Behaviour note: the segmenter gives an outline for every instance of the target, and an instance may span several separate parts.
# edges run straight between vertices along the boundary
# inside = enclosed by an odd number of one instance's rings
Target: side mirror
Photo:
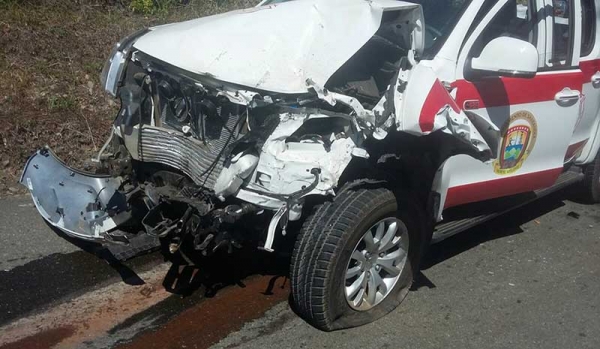
[[[479,57],[470,59],[470,67],[466,69],[468,80],[476,80],[477,78],[505,76],[510,77],[531,78],[535,76],[537,72],[538,62],[538,52],[535,46],[528,42],[510,37],[498,37],[489,42],[484,48]]]

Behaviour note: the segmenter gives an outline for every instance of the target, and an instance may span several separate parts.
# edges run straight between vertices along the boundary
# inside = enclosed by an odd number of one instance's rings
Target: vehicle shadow
[[[163,281],[163,285],[166,291],[185,297],[190,295],[199,290],[208,298],[213,297],[222,288],[233,285],[245,287],[243,280],[253,275],[266,275],[273,276],[263,294],[271,295],[276,280],[280,278],[287,278],[289,267],[289,255],[285,253],[271,253],[248,247],[236,249],[232,253],[218,252],[208,257],[199,256],[199,253],[188,253],[191,257],[185,256],[180,253],[170,254],[167,245],[162,245],[159,251],[165,262],[172,263]],[[117,259],[106,247],[96,243],[73,238],[46,222],[45,222],[57,235],[82,250],[104,261],[119,274],[123,282],[129,285],[144,285],[144,281],[137,273],[124,262]],[[286,239],[278,244],[284,250],[290,250],[291,239]]]
[[[290,257],[294,234],[291,230],[284,242],[278,247],[282,254],[265,252],[249,247],[238,250],[231,254],[217,253],[209,257],[196,258],[192,261],[178,253],[172,255],[164,245],[161,250],[164,260],[172,263],[163,281],[163,287],[169,292],[185,297],[200,291],[206,299],[213,297],[223,288],[234,285],[245,288],[244,279],[256,275],[267,275],[273,278],[263,293],[269,296],[278,278],[288,278]],[[569,200],[573,197],[568,188],[528,204],[518,209],[451,237],[430,247],[412,286],[412,291],[423,287],[435,288],[435,284],[422,272],[438,264],[488,241],[522,233],[521,225],[565,205],[563,200]],[[74,239],[57,230],[52,229],[59,235],[85,251],[105,260],[121,277],[124,282],[130,285],[140,285],[145,282],[129,267],[115,258],[109,251],[100,245]]]
[[[101,245],[96,243],[73,238],[67,235],[59,229],[53,226],[44,220],[44,221],[57,235],[86,252],[95,256],[100,259],[104,260],[108,265],[118,273],[124,283],[131,285],[142,285],[146,283],[140,278],[136,272],[115,257],[108,249]]]
[[[272,277],[262,294],[271,295],[277,279],[287,277],[289,270],[289,258],[278,254],[257,250],[253,248],[244,248],[231,253],[217,253],[211,256],[197,259],[194,264],[190,264],[189,257],[184,258],[179,254],[167,256],[172,264],[163,281],[163,286],[168,292],[182,296],[189,296],[198,291],[202,291],[205,298],[214,297],[221,289],[230,286],[246,287],[244,280],[251,276],[261,275]]]
[[[436,244],[431,245],[421,267],[421,270],[426,270],[457,255],[465,252],[483,243],[494,240],[518,234],[523,233],[522,225],[552,211],[565,205],[564,201],[569,197],[568,193],[564,190],[562,190],[530,203],[517,209],[497,217],[489,221],[460,233]]]

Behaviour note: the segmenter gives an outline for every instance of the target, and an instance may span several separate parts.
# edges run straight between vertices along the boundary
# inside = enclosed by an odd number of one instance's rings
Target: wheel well
[[[386,181],[389,186],[397,187],[389,189],[401,189],[405,192],[409,192],[421,202],[426,202],[438,167],[440,155],[437,147],[431,145],[431,141],[427,141],[422,137],[418,137],[398,132],[389,134],[384,140],[367,140],[363,146],[370,155],[369,159],[359,158],[353,158],[341,176],[339,182],[340,189],[349,183],[363,179]]]
[[[436,203],[435,195],[432,191],[432,186],[439,169],[449,157],[463,153],[480,159],[481,155],[467,143],[453,135],[438,131],[425,136],[415,136],[402,132],[391,132],[384,140],[367,139],[363,145],[370,155],[369,159],[359,158],[353,158],[343,173],[338,183],[338,188],[342,188],[349,183],[366,179],[386,181],[392,190],[401,190],[406,193],[411,193],[418,202],[422,204],[425,211],[433,220],[433,212],[437,211],[434,207]]]

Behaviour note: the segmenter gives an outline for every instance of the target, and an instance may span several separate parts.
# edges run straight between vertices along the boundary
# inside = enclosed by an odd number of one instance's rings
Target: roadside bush
[[[133,11],[138,12],[144,14],[155,14],[160,12],[164,12],[168,10],[172,7],[178,4],[187,3],[187,0],[131,0],[130,7]]]

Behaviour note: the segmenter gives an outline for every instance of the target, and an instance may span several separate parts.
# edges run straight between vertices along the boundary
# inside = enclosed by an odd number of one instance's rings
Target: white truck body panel
[[[553,41],[552,36],[553,27],[552,18],[542,19],[537,24],[537,44],[541,70],[533,79],[498,78],[495,84],[489,81],[470,82],[465,79],[464,68],[468,61],[469,53],[475,42],[507,1],[499,1],[482,19],[460,47],[456,46],[457,41],[452,43],[453,47],[444,47],[440,52],[446,53],[445,57],[436,57],[430,65],[437,66],[439,71],[454,88],[452,92],[456,98],[456,103],[462,108],[489,120],[503,130],[503,139],[511,137],[506,133],[519,123],[508,122],[509,118],[523,111],[531,114],[535,120],[535,127],[527,124],[528,131],[535,135],[535,144],[529,143],[529,153],[517,166],[498,171],[499,159],[484,163],[466,155],[460,155],[449,158],[439,170],[433,189],[440,194],[441,203],[437,218],[441,221],[444,208],[538,189],[552,185],[561,172],[566,161],[570,161],[580,153],[587,157],[579,156],[577,163],[589,163],[596,155],[600,142],[588,142],[588,138],[594,138],[598,132],[598,121],[600,105],[600,89],[594,87],[591,80],[598,71],[599,46],[597,34],[595,47],[590,55],[582,59],[581,66],[578,52],[581,48],[581,17],[573,16],[574,21],[572,56],[565,68],[543,68],[550,65]],[[448,52],[456,53],[455,78],[449,78],[447,73],[454,70]],[[564,95],[580,95],[571,103],[562,103],[559,98]],[[537,10],[553,5],[552,1],[537,1]],[[573,11],[581,14],[581,3],[575,0]],[[519,18],[524,19],[522,5],[518,5],[516,13]],[[507,145],[500,142],[498,154],[500,158]],[[474,11],[466,11],[465,16],[473,15]],[[567,20],[561,17],[561,24],[568,24]],[[465,31],[459,25],[454,31]],[[600,5],[596,0],[596,12]],[[481,7],[481,3],[470,6]]]
[[[216,79],[257,89],[283,93],[306,93],[308,89],[306,81],[310,79],[320,86],[324,86],[333,73],[365,44],[379,28],[383,12],[395,10],[417,11],[416,17],[422,16],[418,5],[400,1],[380,0],[373,1],[353,0],[301,0],[262,6],[158,27],[136,41],[135,48],[165,62],[194,73],[207,75]]]

